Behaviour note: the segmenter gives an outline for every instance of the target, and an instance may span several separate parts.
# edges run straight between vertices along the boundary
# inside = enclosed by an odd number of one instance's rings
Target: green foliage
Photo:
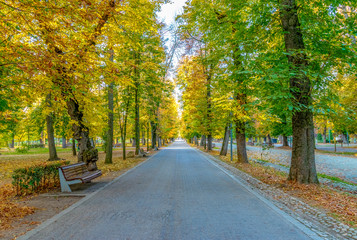
[[[42,190],[47,189],[58,186],[59,180],[58,169],[60,166],[67,165],[71,162],[69,161],[60,161],[62,162],[48,164],[46,163],[40,165],[24,168],[15,169],[12,178],[13,179],[12,184],[16,187],[17,195],[26,195],[41,191]]]
[[[28,153],[29,149],[30,148],[26,145],[22,145],[24,146],[21,146],[15,149],[15,152],[18,153]]]

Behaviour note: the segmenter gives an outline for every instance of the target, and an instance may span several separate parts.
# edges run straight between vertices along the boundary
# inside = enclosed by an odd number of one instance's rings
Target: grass
[[[342,155],[353,156],[357,156],[357,153],[353,152],[338,152],[323,150],[314,150],[319,153],[331,154]]]
[[[350,182],[348,182],[338,177],[332,176],[325,174],[321,173],[316,174],[319,176],[317,177],[325,178],[333,181],[342,183],[350,185],[357,186],[357,184]]]
[[[49,153],[49,149],[47,148],[32,148],[27,151],[29,152],[24,153],[20,153],[13,150],[3,149],[0,150],[1,155],[23,155],[40,154],[47,154]],[[72,151],[71,147],[66,148],[56,147],[57,152],[59,153],[68,152],[72,152]]]

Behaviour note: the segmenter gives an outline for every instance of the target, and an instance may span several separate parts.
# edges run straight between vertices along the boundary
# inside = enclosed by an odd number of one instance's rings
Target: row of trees
[[[119,1],[112,0],[104,1],[23,1],[10,0],[1,2],[0,79],[0,95],[1,131],[12,139],[19,136],[16,131],[22,127],[27,120],[34,122],[38,133],[33,137],[40,139],[40,134],[45,132],[48,137],[49,146],[53,146],[54,124],[62,126],[56,127],[58,135],[75,138],[79,145],[78,160],[86,162],[90,170],[95,169],[99,153],[90,139],[100,135],[106,142],[106,163],[112,163],[112,154],[113,138],[120,136],[122,144],[126,142],[128,129],[133,132],[137,155],[140,151],[140,138],[151,138],[151,147],[155,148],[159,139],[169,139],[177,136],[177,116],[176,105],[173,94],[173,84],[166,78],[170,56],[166,55],[162,34],[164,25],[157,21],[156,15],[162,1],[137,0]],[[50,151],[50,159],[57,159],[54,147]],[[123,156],[125,159],[125,144],[123,144]],[[48,128],[43,129],[45,119]]]
[[[189,139],[202,136],[208,139],[208,151],[212,148],[211,142],[213,136],[226,139],[230,122],[234,122],[238,161],[244,163],[248,162],[246,150],[246,137],[263,135],[268,137],[282,135],[287,145],[287,136],[293,135],[292,155],[289,179],[302,183],[318,183],[315,164],[314,143],[315,126],[323,130],[323,124],[340,132],[347,131],[351,134],[356,133],[357,119],[356,96],[356,35],[355,26],[357,19],[357,2],[348,0],[334,1],[313,0],[308,2],[296,0],[262,1],[234,1],[230,0],[214,1],[191,0],[180,18],[181,37],[187,42],[187,53],[181,61],[176,80],[182,91],[183,113],[183,136]]]

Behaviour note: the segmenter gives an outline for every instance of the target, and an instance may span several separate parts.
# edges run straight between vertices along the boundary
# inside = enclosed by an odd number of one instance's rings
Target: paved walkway
[[[169,239],[205,240],[212,239],[248,239],[265,240],[290,239],[312,239],[303,232],[304,228],[300,228],[283,213],[277,210],[267,201],[263,201],[254,194],[211,163],[204,155],[193,149],[183,142],[175,142],[171,147],[166,148],[143,164],[121,177],[110,185],[85,199],[65,213],[60,214],[25,237],[25,239],[107,239]]]
[[[357,184],[357,158],[353,157],[333,155],[321,154],[316,153],[315,156],[316,165],[318,173],[323,173],[331,176],[335,176]],[[264,151],[264,159],[272,162],[276,164],[282,164],[286,166],[290,166],[291,154],[291,150],[271,149]],[[248,154],[250,150],[250,152],[255,153],[261,152],[261,147],[255,147],[247,146]],[[217,147],[221,147],[221,143],[215,143]],[[234,152],[237,146],[233,145]],[[259,154],[256,155],[259,156]]]

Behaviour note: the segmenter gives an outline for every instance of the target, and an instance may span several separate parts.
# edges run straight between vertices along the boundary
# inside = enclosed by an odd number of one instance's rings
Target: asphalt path
[[[287,215],[278,210],[260,196],[248,189],[212,163],[206,156],[182,142],[175,142],[138,167],[117,179],[112,183],[60,214],[26,235],[21,239],[87,239],[184,239],[191,240],[200,239],[204,240],[213,239],[221,240],[226,239],[268,240],[287,239],[291,240],[300,239],[311,239],[308,232],[289,219]]]

